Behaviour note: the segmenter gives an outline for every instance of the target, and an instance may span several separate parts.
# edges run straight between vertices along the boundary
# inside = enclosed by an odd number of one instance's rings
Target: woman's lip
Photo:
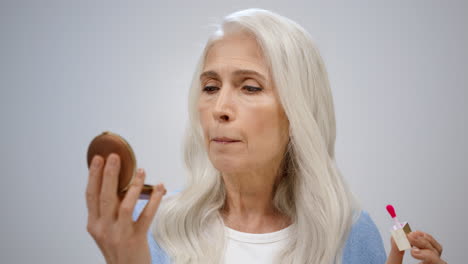
[[[218,143],[235,143],[240,141],[230,141],[216,140],[212,140]]]
[[[212,138],[213,141],[222,142],[237,142],[241,140],[232,139],[234,138],[224,137],[216,137]]]

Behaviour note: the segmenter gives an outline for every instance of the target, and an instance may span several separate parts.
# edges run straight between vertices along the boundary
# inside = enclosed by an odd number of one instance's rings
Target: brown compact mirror
[[[118,154],[120,156],[121,166],[119,175],[118,188],[117,192],[120,198],[122,199],[129,188],[136,174],[137,165],[134,153],[131,147],[125,139],[119,135],[108,131],[105,131],[93,139],[88,147],[87,156],[87,163],[89,168],[92,160],[95,155],[101,155],[106,161],[109,154],[114,153]],[[148,200],[153,190],[153,186],[144,184],[144,185],[140,194],[139,199]]]

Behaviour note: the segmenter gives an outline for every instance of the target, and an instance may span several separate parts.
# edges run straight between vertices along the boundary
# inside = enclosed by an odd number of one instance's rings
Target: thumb
[[[386,264],[402,264],[405,251],[399,251],[399,250],[392,236],[391,239],[391,248]]]

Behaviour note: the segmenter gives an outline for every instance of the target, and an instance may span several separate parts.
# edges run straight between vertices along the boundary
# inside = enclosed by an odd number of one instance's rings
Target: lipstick
[[[391,234],[399,250],[402,251],[412,248],[407,237],[407,233],[408,235],[411,231],[411,228],[407,222],[400,222],[397,217],[396,214],[394,207],[391,205],[387,205],[386,208],[388,212],[392,218],[394,224],[392,229],[391,230]]]

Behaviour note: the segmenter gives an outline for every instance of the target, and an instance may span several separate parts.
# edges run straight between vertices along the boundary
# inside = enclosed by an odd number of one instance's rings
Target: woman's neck
[[[242,232],[253,233],[267,233],[277,231],[283,229],[291,224],[290,218],[282,214],[276,209],[273,202],[275,178],[261,177],[257,175],[244,175],[223,175],[226,192],[226,200],[223,208],[220,212],[223,218],[225,225],[231,228]]]

